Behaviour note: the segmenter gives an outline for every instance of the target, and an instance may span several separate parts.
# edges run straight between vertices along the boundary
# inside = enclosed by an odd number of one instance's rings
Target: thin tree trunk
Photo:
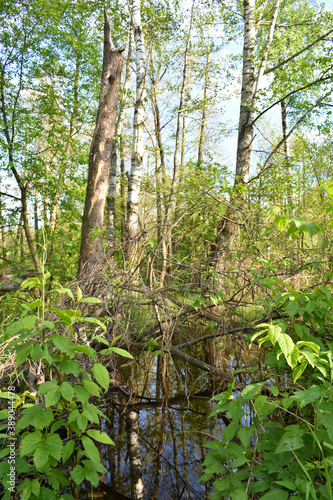
[[[164,227],[162,217],[162,192],[166,192],[160,187],[165,185],[165,156],[161,133],[161,128],[159,108],[157,98],[157,90],[158,78],[155,79],[154,75],[152,75],[152,90],[151,97],[154,120],[155,134],[157,142],[158,151],[155,156],[156,195],[157,219],[157,235],[158,245],[161,241],[161,262],[160,287],[163,287],[163,285],[166,273],[166,263],[167,253],[166,244],[164,236]],[[161,173],[162,175],[162,186],[161,183]],[[153,66],[152,71],[153,73]]]
[[[34,264],[36,271],[39,272],[40,268],[40,262],[35,248],[33,242],[30,230],[28,217],[27,198],[27,186],[24,186],[21,190],[22,215],[22,222],[27,241],[28,245]]]
[[[120,200],[121,206],[121,241],[125,241],[126,221],[126,197],[125,193],[126,189],[126,185],[125,164],[125,151],[124,142],[121,136],[120,141],[120,154],[121,158],[120,165],[120,196],[121,202]]]
[[[121,75],[121,71],[123,58],[121,52],[113,50],[110,25],[108,17],[105,11],[104,36],[104,48],[103,67],[100,98],[95,130],[90,150],[87,189],[82,225],[82,230],[79,266],[79,273],[88,272],[91,267],[103,257],[103,222],[105,202],[107,193],[110,169],[110,165],[113,143],[113,137],[116,123],[117,105]]]
[[[34,228],[35,238],[36,246],[38,243],[38,234],[39,230],[38,217],[38,192],[36,187],[35,191],[34,208]]]
[[[180,98],[177,114],[176,136],[175,141],[175,146],[173,166],[173,176],[170,191],[168,203],[166,207],[165,222],[165,226],[169,225],[170,215],[171,210],[172,212],[172,207],[174,198],[175,190],[178,174],[178,170],[179,166],[178,159],[180,144],[181,119],[181,115],[183,111],[187,75],[188,59],[190,46],[192,26],[194,10],[194,2],[192,8],[190,24],[189,31],[186,44],[184,56],[184,63],[182,75],[182,80]]]
[[[116,125],[114,142],[112,151],[108,193],[107,202],[107,233],[108,253],[112,255],[115,248],[115,233],[116,211],[116,193],[117,171],[118,156],[117,143],[118,139],[120,142],[124,121],[125,121],[126,97],[127,91],[129,87],[131,74],[131,66],[133,54],[134,39],[133,34],[133,30],[131,27],[129,35],[129,41],[124,84],[120,104],[120,108]]]
[[[15,167],[14,159],[13,140],[14,142],[15,130],[14,125],[10,127],[6,110],[5,95],[3,82],[3,78],[0,77],[1,93],[1,109],[3,117],[4,126],[3,131],[6,138],[8,150],[9,167],[14,176],[17,183],[20,189],[21,195],[21,214],[22,222],[29,248],[34,264],[35,269],[38,273],[40,269],[40,263],[32,239],[29,226],[27,203],[27,192],[29,181],[24,183],[22,178]],[[16,102],[17,104],[22,87],[23,63],[24,58],[22,53],[19,77],[19,88],[17,94]],[[13,108],[11,122],[15,124],[15,118],[16,107]]]
[[[144,37],[141,23],[140,0],[131,0],[132,10],[132,17],[134,32],[134,36],[136,51],[136,100],[134,112],[133,129],[133,141],[131,159],[131,170],[128,189],[127,212],[127,226],[126,224],[127,239],[125,251],[126,260],[130,262],[135,262],[140,234],[139,207],[142,170],[142,165],[144,150],[144,126],[146,102],[147,95],[145,86],[146,74],[146,61]]]
[[[65,158],[67,158],[69,154],[71,147],[71,139],[74,134],[75,130],[76,120],[78,111],[79,99],[79,82],[81,62],[81,56],[80,52],[77,56],[76,61],[74,81],[73,88],[73,110],[70,118],[69,129],[69,135],[68,135],[65,147]],[[65,181],[66,171],[65,165],[60,173],[59,184],[59,188],[55,194],[50,210],[50,215],[49,226],[51,233],[51,238],[53,238],[55,230],[56,224],[57,211],[58,203],[63,187]]]
[[[5,260],[6,258],[6,244],[5,229],[3,216],[2,207],[2,203],[1,194],[0,197],[0,215],[1,233],[1,238],[2,256]]]
[[[207,114],[207,99],[209,79],[209,51],[207,46],[207,49],[205,71],[204,92],[202,108],[202,113],[200,131],[198,151],[198,156],[197,165],[200,166],[203,160],[204,141],[205,135],[205,129]]]
[[[286,179],[287,195],[287,203],[289,211],[292,212],[292,206],[293,202],[291,182],[291,173],[290,156],[289,139],[288,135],[287,118],[285,102],[283,99],[281,102],[281,112],[282,132],[284,143],[285,168]]]

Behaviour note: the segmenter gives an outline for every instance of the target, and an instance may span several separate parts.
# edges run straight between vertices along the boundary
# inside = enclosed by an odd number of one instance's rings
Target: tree
[[[96,125],[89,156],[89,167],[86,197],[82,225],[82,230],[79,266],[79,274],[87,273],[103,257],[103,227],[104,209],[109,179],[110,166],[113,144],[113,137],[116,124],[117,105],[121,75],[123,57],[122,50],[114,50],[111,35],[110,23],[105,10],[104,12],[104,48],[103,65],[99,107],[96,121]]]

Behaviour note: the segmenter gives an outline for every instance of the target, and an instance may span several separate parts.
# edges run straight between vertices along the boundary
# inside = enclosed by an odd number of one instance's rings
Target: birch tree
[[[233,199],[225,215],[218,223],[216,238],[210,257],[210,264],[219,272],[223,271],[225,264],[225,259],[228,254],[235,235],[235,229],[239,220],[239,214],[242,203],[242,198],[239,194],[241,185],[246,184],[249,180],[250,161],[253,144],[253,131],[255,122],[266,112],[274,106],[267,106],[263,111],[259,112],[257,107],[264,76],[282,67],[286,70],[286,65],[312,47],[321,40],[328,36],[329,32],[320,36],[301,50],[297,50],[282,61],[267,69],[267,63],[273,46],[272,44],[276,30],[277,17],[280,9],[280,0],[274,0],[271,5],[270,21],[264,23],[268,27],[257,72],[255,63],[256,55],[256,40],[257,30],[260,23],[256,18],[256,11],[255,0],[243,0],[244,29],[243,59],[242,74],[241,102],[238,130],[238,136]],[[314,104],[310,106],[289,131],[268,155],[261,170],[261,175],[268,167],[273,156],[299,125],[303,123],[312,111],[318,107],[330,92],[316,100]],[[315,83],[325,81],[321,76]],[[293,92],[298,92],[303,89],[297,88]],[[273,104],[280,104],[283,98]],[[292,24],[287,26],[293,28]]]
[[[141,20],[140,0],[131,0],[131,14],[133,26],[136,55],[136,100],[134,109],[133,130],[133,139],[131,159],[131,169],[128,190],[127,210],[126,233],[127,240],[125,252],[126,259],[131,262],[135,261],[138,243],[141,231],[140,227],[139,214],[140,192],[142,172],[142,165],[144,150],[144,125],[147,94],[146,89],[146,54],[143,30]]]
[[[124,81],[119,112],[116,125],[114,142],[112,151],[109,184],[107,203],[107,231],[108,253],[111,254],[114,252],[115,240],[116,202],[115,204],[116,196],[117,167],[118,155],[117,147],[121,149],[122,145],[121,137],[125,118],[127,92],[129,87],[131,75],[131,68],[133,53],[134,38],[133,33],[133,29],[131,26],[129,34],[128,51]],[[121,156],[123,156],[123,152],[121,152]]]

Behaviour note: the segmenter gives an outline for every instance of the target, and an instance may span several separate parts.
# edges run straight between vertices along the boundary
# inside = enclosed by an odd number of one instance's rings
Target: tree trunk
[[[82,225],[82,230],[79,266],[79,274],[85,273],[103,257],[103,220],[105,203],[107,192],[113,143],[113,137],[116,123],[117,105],[121,75],[121,71],[123,58],[121,52],[113,50],[109,20],[105,11],[104,36],[104,47],[103,68],[99,106],[94,134],[92,141],[89,158],[88,178],[86,196]]]
[[[38,217],[38,192],[36,188],[35,190],[34,209],[34,225],[35,241],[37,247],[38,241],[39,224]]]
[[[139,209],[142,169],[142,165],[144,149],[144,127],[146,100],[147,96],[145,85],[146,75],[146,65],[145,46],[143,32],[141,23],[140,0],[132,0],[132,18],[136,51],[136,100],[134,112],[133,129],[133,141],[131,159],[131,170],[128,189],[126,234],[127,238],[125,253],[126,260],[130,262],[135,262],[140,234]]]
[[[123,140],[121,136],[120,141],[120,158],[121,156],[120,165],[120,187],[121,221],[121,239],[122,243],[125,239],[126,223],[126,198],[125,194],[126,188],[125,162],[125,148]]]
[[[3,259],[7,260],[6,259],[6,247],[5,232],[5,228],[3,216],[2,207],[2,203],[1,194],[0,197],[0,215],[1,233],[1,241],[2,255]]]
[[[293,202],[291,182],[291,175],[290,156],[289,139],[288,135],[287,120],[286,108],[284,99],[281,102],[281,112],[282,132],[284,143],[285,168],[286,179],[287,197],[286,201],[288,206],[289,212],[292,213],[292,206]]]
[[[270,48],[273,38],[280,2],[282,0],[275,0],[273,7],[271,20],[261,61],[259,68],[257,77],[255,77],[255,68],[254,64],[256,28],[254,18],[255,0],[243,0],[244,10],[244,33],[243,56],[242,83],[240,113],[238,131],[238,138],[236,162],[236,168],[234,184],[235,189],[234,196],[230,203],[224,218],[219,221],[217,225],[217,232],[215,242],[212,247],[208,264],[218,272],[223,272],[226,258],[230,251],[232,243],[236,235],[237,220],[244,201],[237,189],[238,184],[246,184],[249,178],[250,161],[253,137],[254,108],[262,82],[262,78],[265,72]]]
[[[129,41],[127,61],[126,66],[125,77],[121,99],[120,107],[115,132],[115,137],[112,151],[108,193],[107,202],[107,234],[108,252],[111,256],[114,252],[115,246],[115,232],[116,210],[116,206],[115,202],[116,196],[117,167],[118,159],[117,140],[120,143],[123,126],[125,119],[125,103],[127,91],[129,87],[131,74],[131,65],[132,61],[134,40],[133,35],[133,30],[131,27],[129,35]]]
[[[209,79],[209,51],[207,46],[205,71],[204,92],[202,108],[202,114],[200,130],[197,165],[200,166],[203,160],[204,141],[205,135],[205,129],[207,113],[207,99]]]

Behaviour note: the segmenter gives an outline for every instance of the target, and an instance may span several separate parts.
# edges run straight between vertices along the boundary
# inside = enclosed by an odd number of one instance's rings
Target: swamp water
[[[202,463],[208,451],[204,444],[215,439],[221,439],[225,425],[222,419],[217,416],[208,418],[216,403],[211,401],[213,395],[223,391],[228,385],[215,380],[207,373],[197,368],[166,356],[162,358],[144,352],[136,361],[119,370],[121,382],[113,388],[109,396],[109,404],[104,410],[109,419],[103,430],[108,433],[115,443],[116,447],[106,447],[103,451],[103,462],[108,472],[101,479],[108,486],[80,495],[81,499],[96,498],[107,498],[111,499],[136,498],[159,500],[207,499],[214,486],[199,482],[202,471]],[[228,362],[230,372],[235,364],[235,358],[231,355]]]

